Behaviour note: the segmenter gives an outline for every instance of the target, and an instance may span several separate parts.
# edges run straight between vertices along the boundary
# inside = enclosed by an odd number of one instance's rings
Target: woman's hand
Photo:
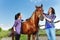
[[[15,27],[13,27],[13,30],[16,31]]]
[[[51,22],[52,20],[48,18],[43,14],[43,17],[47,20]]]
[[[44,13],[43,16],[44,17],[45,17]]]

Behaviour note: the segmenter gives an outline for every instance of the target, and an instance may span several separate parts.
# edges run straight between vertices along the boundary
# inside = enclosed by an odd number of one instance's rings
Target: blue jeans
[[[56,40],[55,28],[47,28],[46,31],[48,39],[49,40]]]

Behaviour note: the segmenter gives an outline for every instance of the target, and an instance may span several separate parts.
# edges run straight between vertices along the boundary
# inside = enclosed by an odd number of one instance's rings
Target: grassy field
[[[9,33],[9,31],[1,31],[0,34],[0,39],[4,37],[8,37]],[[40,29],[39,34],[39,36],[45,36],[46,35],[45,30]],[[27,35],[21,34],[21,40],[26,40],[27,39]],[[60,30],[56,30],[56,35],[60,35]]]
[[[20,39],[23,40],[27,40],[27,35],[22,34]]]
[[[39,32],[39,35],[44,36],[46,35],[46,31],[41,29]],[[59,36],[60,36],[60,29],[57,29],[56,31],[56,35]]]
[[[9,36],[8,35],[8,32],[10,31],[1,31],[0,34],[0,38],[5,37]]]

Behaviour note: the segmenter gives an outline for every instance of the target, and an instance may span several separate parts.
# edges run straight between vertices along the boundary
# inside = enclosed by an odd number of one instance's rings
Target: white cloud
[[[41,0],[30,0],[30,1],[35,3],[43,1]]]
[[[7,30],[12,27],[9,26],[11,25],[5,24],[0,24],[0,26],[3,30]]]
[[[0,25],[4,25],[2,24],[0,24]]]

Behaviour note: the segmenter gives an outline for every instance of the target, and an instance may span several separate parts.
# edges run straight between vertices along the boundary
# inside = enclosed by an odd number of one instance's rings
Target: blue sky
[[[35,9],[35,5],[39,5],[38,6],[42,4],[43,4],[44,12],[47,13],[49,8],[50,7],[54,7],[55,11],[56,11],[56,15],[57,17],[55,21],[58,20],[60,20],[60,14],[59,16],[60,11],[59,7],[60,9],[60,0],[0,0],[0,27],[3,27],[1,28],[6,29],[11,28],[14,22],[14,17],[16,13],[21,12],[23,16],[22,20],[23,18],[24,20],[30,17],[34,11]],[[42,22],[41,22],[42,24],[44,23]]]

